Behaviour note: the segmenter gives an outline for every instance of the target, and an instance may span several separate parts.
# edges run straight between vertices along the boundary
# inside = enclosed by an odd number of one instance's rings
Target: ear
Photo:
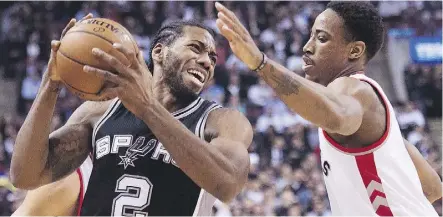
[[[354,60],[358,59],[364,55],[366,51],[366,46],[364,42],[360,41],[356,41],[351,43],[350,51],[348,57],[350,60]]]
[[[157,43],[154,47],[152,51],[151,56],[154,62],[157,63],[161,63],[163,59],[164,54],[165,46],[160,43]]]

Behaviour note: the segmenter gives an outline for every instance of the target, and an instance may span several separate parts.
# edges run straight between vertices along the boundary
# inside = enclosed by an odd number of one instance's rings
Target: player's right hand
[[[51,43],[51,52],[46,71],[43,76],[43,84],[47,82],[49,83],[50,88],[59,91],[62,84],[56,68],[56,62],[57,52],[61,44],[61,42],[60,42],[67,32],[77,23],[76,19],[72,18],[70,21],[63,30],[61,35],[60,40],[52,40]],[[78,22],[81,22],[82,20],[91,18],[94,16],[90,13],[84,17],[80,20]]]

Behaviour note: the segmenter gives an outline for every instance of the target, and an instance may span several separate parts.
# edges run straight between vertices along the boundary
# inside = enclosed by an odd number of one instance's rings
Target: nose
[[[306,43],[303,48],[303,52],[305,53],[312,54],[314,53],[314,47],[315,49],[314,44],[312,38],[312,36]]]
[[[197,60],[197,63],[202,66],[205,70],[209,71],[211,67],[212,63],[212,62],[207,52],[203,53],[202,53]]]

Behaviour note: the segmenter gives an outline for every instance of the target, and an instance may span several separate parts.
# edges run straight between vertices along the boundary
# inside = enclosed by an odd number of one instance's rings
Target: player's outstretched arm
[[[80,190],[80,181],[77,173],[73,172],[68,176],[56,182],[48,184],[33,190],[28,191],[23,202],[19,207],[11,216],[74,216],[75,214],[78,197]]]
[[[438,199],[442,198],[442,184],[440,178],[435,170],[431,166],[423,157],[416,147],[410,143],[404,138],[404,143],[409,154],[416,168],[422,187],[424,193],[428,200],[432,203]]]
[[[259,75],[275,90],[277,94],[286,104],[290,108],[300,114],[303,118],[324,129],[330,133],[345,135],[350,135],[356,132],[360,127],[363,116],[363,109],[358,99],[353,96],[353,94],[358,95],[360,90],[360,85],[352,81],[346,87],[345,91],[351,93],[350,95],[341,93],[334,90],[336,86],[330,87],[326,87],[306,79],[296,74],[274,61],[268,59],[259,72]],[[228,39],[231,48],[234,54],[252,70],[259,68],[264,62],[264,56],[258,48],[247,30],[240,22],[234,13],[219,3],[215,3],[218,12],[217,26],[224,37]],[[342,81],[340,84],[347,83]],[[350,88],[356,88],[351,90]]]

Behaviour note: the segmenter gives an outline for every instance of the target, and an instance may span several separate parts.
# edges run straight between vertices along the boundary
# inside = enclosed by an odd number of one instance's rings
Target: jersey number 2
[[[150,200],[153,186],[149,179],[145,177],[133,175],[125,174],[117,180],[115,192],[121,193],[113,200],[112,212],[112,216],[148,216],[148,213],[142,211],[150,204]]]

